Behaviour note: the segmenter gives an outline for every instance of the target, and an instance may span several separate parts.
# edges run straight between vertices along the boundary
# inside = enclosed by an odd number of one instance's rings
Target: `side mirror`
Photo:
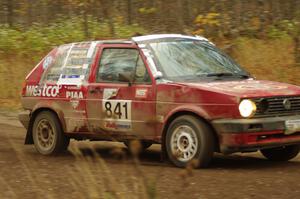
[[[164,76],[163,75],[160,71],[157,71],[155,75],[154,73],[154,76],[155,80],[160,79]]]
[[[118,80],[121,82],[128,82],[130,86],[133,82],[133,77],[132,72],[121,72],[123,73],[119,73]]]

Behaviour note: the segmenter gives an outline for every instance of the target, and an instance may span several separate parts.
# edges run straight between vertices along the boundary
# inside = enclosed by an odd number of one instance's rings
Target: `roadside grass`
[[[140,163],[138,161],[137,156],[133,156],[133,162],[132,166],[134,171],[132,174],[127,174],[128,178],[126,179],[117,178],[113,175],[113,171],[109,167],[105,161],[96,150],[96,146],[91,143],[85,144],[78,144],[78,142],[73,142],[69,149],[71,153],[75,158],[75,166],[68,170],[68,176],[63,183],[68,184],[73,188],[71,189],[77,191],[71,195],[81,199],[89,198],[94,199],[102,198],[105,199],[153,199],[157,198],[157,194],[152,192],[156,187],[148,187],[148,178],[143,175]],[[29,154],[27,154],[15,145],[11,139],[10,144],[15,151],[18,160],[30,186],[34,195],[32,197],[51,199],[57,198],[57,192],[49,190],[45,191],[40,185],[47,181],[46,177],[36,172],[32,167],[37,168],[32,165],[37,163]],[[5,186],[6,192],[0,192],[0,198],[18,198],[18,192],[16,194],[13,186],[5,181],[5,179],[0,176],[0,185]],[[125,159],[125,151],[116,148],[112,151],[112,155],[123,156]],[[134,178],[130,177],[132,176],[137,176]]]
[[[143,166],[139,159],[141,151],[141,146],[139,141],[132,141],[130,155],[125,148],[116,146],[110,150],[110,154],[114,159],[118,160],[121,168],[122,164],[128,168],[117,175],[113,171],[98,151],[99,142],[79,142],[75,141],[69,146],[69,150],[75,159],[74,163],[71,167],[66,165],[60,165],[66,168],[68,178],[64,178],[63,184],[67,184],[73,192],[71,196],[80,199],[90,198],[95,199],[159,199],[160,197],[157,191],[158,183],[163,172],[163,168],[156,174],[151,173],[151,177],[143,170]],[[12,139],[8,136],[9,144],[15,152],[17,161],[21,166],[20,168],[26,177],[26,181],[31,190],[33,198],[41,198],[52,199],[60,197],[61,192],[57,193],[55,190],[49,189],[45,183],[50,181],[46,175],[41,175],[40,172],[45,173],[41,170],[38,171],[33,168],[38,168],[40,164],[37,161],[31,154],[27,154],[22,148],[15,144]],[[194,165],[190,164],[186,169],[180,169],[173,175],[177,175],[182,182],[179,187],[174,187],[174,191],[178,197],[184,197],[185,189],[189,183],[189,177],[193,176]],[[0,174],[0,184],[6,191],[0,193],[0,198],[18,198],[20,193],[15,189],[13,184],[11,184],[4,178]],[[53,175],[56,172],[50,171]]]
[[[31,70],[35,65],[37,61],[30,58],[10,57],[6,57],[2,56],[1,58],[0,56],[0,106],[1,108],[12,109],[18,109],[21,107],[20,104],[20,94],[22,86],[22,84],[24,81],[26,76]]]
[[[236,59],[236,61],[258,79],[263,79],[275,81],[291,83],[291,84],[300,85],[300,64],[295,64],[294,53],[294,44],[291,38],[287,37],[269,40],[260,40],[240,37],[229,43],[233,44],[230,54]],[[9,57],[1,56],[0,59],[0,108],[17,109],[21,108],[20,101],[20,94],[23,82],[26,76],[39,61],[35,56],[29,57],[15,56],[7,56]],[[43,59],[41,55],[39,59]],[[45,54],[44,52],[39,54]]]
[[[286,38],[267,40],[263,40],[244,38],[238,38],[234,43],[234,47],[232,53],[232,55],[240,65],[244,67],[253,75],[258,79],[262,79],[274,81],[284,82],[294,84],[300,86],[300,64],[295,63],[294,48],[294,44],[291,38],[287,37]]]

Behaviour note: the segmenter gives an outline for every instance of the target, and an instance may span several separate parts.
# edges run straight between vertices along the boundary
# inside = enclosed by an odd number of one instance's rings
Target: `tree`
[[[6,14],[7,24],[11,27],[13,27],[14,23],[14,7],[15,3],[14,0],[7,0],[5,1],[6,5],[5,3],[6,10]]]

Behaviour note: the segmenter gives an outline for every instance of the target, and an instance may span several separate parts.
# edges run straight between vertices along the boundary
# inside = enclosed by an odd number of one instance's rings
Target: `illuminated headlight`
[[[246,99],[244,100],[242,100],[239,105],[239,109],[241,116],[246,117],[250,117],[254,115],[256,111],[257,108],[255,103],[253,101]]]

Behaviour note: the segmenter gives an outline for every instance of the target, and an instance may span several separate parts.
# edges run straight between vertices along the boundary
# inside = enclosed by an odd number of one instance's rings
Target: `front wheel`
[[[267,149],[262,149],[261,152],[267,159],[274,161],[287,161],[292,159],[297,156],[300,150],[300,145],[289,145],[291,146],[286,146],[273,148]]]
[[[56,154],[63,151],[67,149],[69,144],[70,139],[65,136],[64,134],[59,120],[55,114],[49,111],[43,111],[37,115],[34,121],[32,134],[35,147],[38,152],[44,155],[51,155]]]
[[[215,142],[211,128],[205,123],[197,118],[192,116],[186,115],[177,118],[171,123],[167,131],[165,143],[166,149],[168,156],[172,163],[179,167],[186,167],[190,163],[195,160],[197,163],[196,167],[207,167],[209,164],[213,156],[215,144]]]

